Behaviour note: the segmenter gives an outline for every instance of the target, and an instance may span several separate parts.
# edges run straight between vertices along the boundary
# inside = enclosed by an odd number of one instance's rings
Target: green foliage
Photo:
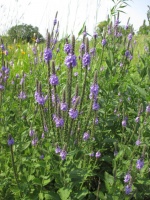
[[[1,64],[0,74],[0,145],[1,149],[0,160],[0,199],[5,200],[9,199],[58,200],[118,200],[123,199],[127,200],[132,199],[138,200],[142,199],[146,200],[150,199],[149,160],[150,139],[149,135],[150,129],[150,115],[146,108],[150,105],[150,95],[149,91],[150,85],[150,45],[149,38],[143,40],[144,37],[134,35],[130,41],[128,38],[129,30],[124,30],[123,34],[119,36],[113,33],[120,31],[120,27],[112,26],[110,34],[105,33],[106,45],[102,46],[101,42],[103,38],[101,35],[96,38],[89,41],[89,48],[95,48],[95,54],[91,54],[91,63],[88,69],[82,65],[82,54],[79,54],[80,41],[74,41],[74,36],[72,42],[73,48],[75,45],[75,56],[80,55],[80,59],[77,59],[77,66],[68,69],[64,63],[66,56],[64,52],[64,44],[65,38],[54,44],[52,39],[57,39],[57,35],[51,35],[51,40],[48,40],[50,48],[53,49],[53,61],[47,62],[43,59],[43,44],[37,44],[34,40],[33,45],[15,43],[5,46],[5,50],[1,50],[0,66]],[[75,120],[70,119],[68,115],[69,110],[63,111],[59,109],[59,105],[63,100],[70,104],[70,108],[77,108],[80,114]],[[93,110],[94,99],[89,98],[90,92],[90,88],[93,83],[98,84],[99,90],[96,101],[100,105],[100,109]],[[54,113],[65,120],[64,126],[58,128],[51,117]],[[43,105],[37,103],[35,99],[36,95],[35,90],[48,99]],[[55,73],[59,79],[59,83],[56,87],[49,84],[49,80],[52,73]],[[66,158],[62,159],[60,152],[55,152],[58,147],[67,152]],[[137,159],[144,159],[144,165],[141,169],[137,169]],[[77,100],[74,106],[71,100],[76,95],[82,97],[82,102]],[[127,173],[131,173],[132,179],[127,183],[124,182],[124,178]],[[10,135],[14,138],[15,144],[8,146],[8,139]],[[27,98],[18,98],[21,91],[25,92]],[[129,50],[134,59],[125,56],[126,50]],[[128,184],[131,188],[129,194],[125,194],[125,188]],[[85,23],[77,35],[80,37],[85,29]],[[82,139],[85,132],[90,134],[87,140]],[[88,43],[88,39],[83,37],[82,42]],[[67,98],[61,97],[65,90]],[[121,125],[123,120],[126,120],[126,126]],[[139,139],[141,143],[137,145],[134,143]],[[96,152],[101,153],[100,157],[96,157]],[[78,72],[78,76],[74,76],[74,72]],[[134,37],[137,41],[137,44],[134,43]],[[139,121],[134,120],[139,116]],[[70,37],[66,43],[70,43]],[[30,130],[34,130],[33,136]],[[55,99],[59,97],[58,103]],[[54,101],[52,103],[52,93]],[[5,53],[8,49],[8,55]]]
[[[38,27],[33,27],[32,25],[23,24],[19,25],[16,25],[12,27],[8,30],[8,34],[12,42],[13,42],[15,38],[18,41],[20,41],[33,42],[34,34],[35,34],[37,38],[38,38],[42,41],[44,40],[43,36],[39,33]]]
[[[144,25],[140,26],[138,33],[139,34],[145,35],[149,35],[150,31],[150,26],[148,25],[146,25],[146,19],[145,21],[144,19],[143,24]]]

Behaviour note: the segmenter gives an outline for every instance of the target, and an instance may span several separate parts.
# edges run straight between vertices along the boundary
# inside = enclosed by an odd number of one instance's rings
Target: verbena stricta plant
[[[133,27],[129,25],[129,20],[123,33],[120,24],[119,15],[116,15],[114,10],[114,20],[108,19],[108,25],[101,36],[95,31],[91,37],[84,25],[79,32],[82,39],[77,39],[74,35],[59,40],[59,24],[56,13],[51,31],[47,30],[46,44],[41,44],[36,35],[33,44],[7,44],[1,39],[0,49],[1,53],[0,84],[0,143],[1,149],[0,178],[0,199],[12,199],[69,200],[97,200],[141,199],[148,200],[150,196],[149,164],[150,100],[150,66],[149,52],[150,46],[148,41],[145,52],[136,57],[137,49]]]

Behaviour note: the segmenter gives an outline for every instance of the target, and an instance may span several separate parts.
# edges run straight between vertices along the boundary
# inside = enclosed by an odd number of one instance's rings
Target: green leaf
[[[81,200],[84,198],[85,198],[85,196],[90,192],[86,189],[82,189],[84,190],[78,191],[78,192],[75,196],[76,199]]]
[[[113,192],[112,191],[112,187],[114,183],[114,177],[108,173],[106,171],[104,175],[105,179],[105,185],[109,193]]]
[[[49,192],[49,193],[44,195],[45,199],[46,200],[55,200],[53,199],[57,200],[61,200],[58,194],[54,192]]]
[[[58,194],[60,195],[61,199],[62,200],[67,200],[68,196],[69,197],[72,190],[70,189],[68,189],[63,187],[58,190]]]

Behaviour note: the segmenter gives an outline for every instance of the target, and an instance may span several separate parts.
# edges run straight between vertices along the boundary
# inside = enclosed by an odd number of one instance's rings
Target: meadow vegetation
[[[0,200],[12,199],[35,200],[112,200],[129,199],[146,200],[150,199],[150,125],[150,35],[134,35],[133,27],[127,22],[123,35],[119,27],[120,22],[119,15],[115,15],[114,20],[109,20],[108,25],[101,35],[95,32],[90,37],[84,24],[78,35],[83,39],[79,40],[72,36],[59,39],[59,17],[56,13],[51,31],[47,31],[46,43],[41,43],[36,33],[32,37],[32,43],[15,43],[6,44],[5,39],[1,37],[0,72],[0,166]]]

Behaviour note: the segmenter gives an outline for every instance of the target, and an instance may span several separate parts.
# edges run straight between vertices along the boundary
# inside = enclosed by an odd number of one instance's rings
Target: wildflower
[[[64,150],[63,149],[60,153],[60,156],[62,160],[65,160],[67,155],[67,152]]]
[[[60,109],[63,111],[67,111],[68,108],[67,103],[63,102],[65,103],[62,102],[60,105]]]
[[[35,91],[35,96],[34,94],[36,102],[40,105],[44,105],[47,99],[47,96],[44,97],[41,93],[40,95],[39,92]]]
[[[76,56],[73,54],[69,53],[65,60],[65,64],[66,64],[68,68],[73,67],[75,67],[77,64],[76,60]]]
[[[64,50],[67,54],[71,53],[72,48],[71,44],[67,44],[69,43],[65,44],[64,49]]]
[[[38,37],[36,40],[36,43],[39,43],[40,41],[40,39]]]
[[[26,96],[25,92],[21,91],[18,97],[18,98],[23,100],[24,98],[25,100]]]
[[[48,132],[48,128],[46,124],[44,124],[44,132]]]
[[[78,117],[78,110],[72,108],[69,110],[69,114],[70,118],[75,119]]]
[[[136,168],[140,170],[141,169],[143,168],[144,164],[144,163],[143,159],[138,159],[136,164]]]
[[[32,129],[30,129],[29,134],[30,137],[33,137],[35,133],[36,132]]]
[[[89,154],[90,157],[94,157],[94,152],[93,152]]]
[[[126,183],[130,181],[131,177],[131,176],[128,172],[124,177],[124,182]]]
[[[97,158],[101,157],[101,154],[98,150],[95,155],[96,159]]]
[[[95,110],[99,110],[100,107],[98,103],[96,102],[98,101],[94,101],[93,106],[92,104],[92,109]]]
[[[83,140],[85,141],[89,139],[90,135],[88,132],[85,132],[83,136]]]
[[[138,139],[135,144],[138,146],[141,144],[141,141]]]
[[[114,156],[117,156],[118,155],[118,151],[115,150],[114,152]]]
[[[126,127],[127,124],[125,118],[122,122],[122,126],[125,127]]]
[[[45,137],[45,135],[43,131],[41,138],[44,139]]]
[[[131,193],[132,190],[130,185],[126,185],[125,188],[125,192],[127,195]]]
[[[55,18],[53,22],[54,26],[57,24],[57,19]]]
[[[90,99],[92,99],[92,96],[95,100],[97,96],[99,91],[99,87],[98,84],[93,84],[92,86],[91,84],[90,91]]]
[[[80,51],[85,51],[85,44],[83,42],[80,46]]]
[[[61,149],[58,145],[55,149],[55,153],[57,154],[61,152]]]
[[[99,122],[98,118],[95,118],[95,124],[98,124]]]
[[[140,119],[139,115],[138,117],[135,118],[135,122],[138,123],[139,123]]]
[[[40,159],[44,159],[44,155],[42,155],[44,154],[40,155]]]
[[[72,101],[73,106],[74,105],[78,97],[79,96],[74,95],[76,96],[73,96]],[[79,101],[78,101],[77,105],[81,102]]]
[[[63,118],[57,117],[56,116],[55,121],[56,127],[63,127],[64,126],[64,122]]]
[[[38,138],[34,137],[36,138],[32,138],[34,139],[31,141],[32,146],[36,146],[37,142],[38,142]]]
[[[125,51],[125,56],[128,57],[129,57],[130,53],[130,51],[128,50]]]
[[[93,57],[95,54],[96,49],[95,48],[91,48],[93,49],[90,49],[90,53]]]
[[[107,42],[105,38],[103,39],[102,40],[102,46],[104,47],[105,46]]]
[[[82,62],[83,66],[85,67],[90,65],[90,59],[91,61],[90,54],[86,53],[83,55]]]
[[[117,20],[116,20],[114,25],[116,26],[114,27],[118,27],[118,26],[120,22],[118,18]]]
[[[132,33],[129,33],[128,38],[129,41],[132,40]]]
[[[78,72],[75,72],[74,75],[76,78],[78,76]]]
[[[96,32],[94,32],[93,36],[95,40],[98,36],[98,33]]]
[[[149,113],[150,113],[150,105],[146,106],[146,112]]]
[[[7,57],[8,53],[8,50],[5,50],[4,52],[4,56],[5,54]]]
[[[7,141],[9,146],[15,145],[14,144],[14,140],[11,135],[9,135],[8,140],[9,141]]]
[[[4,86],[0,84],[0,90],[4,90]]]
[[[44,52],[44,58],[46,62],[50,61],[52,58],[52,52],[50,48],[46,48]]]
[[[59,84],[59,81],[57,76],[55,75],[57,74],[52,74],[49,80],[50,84],[54,86]]]

